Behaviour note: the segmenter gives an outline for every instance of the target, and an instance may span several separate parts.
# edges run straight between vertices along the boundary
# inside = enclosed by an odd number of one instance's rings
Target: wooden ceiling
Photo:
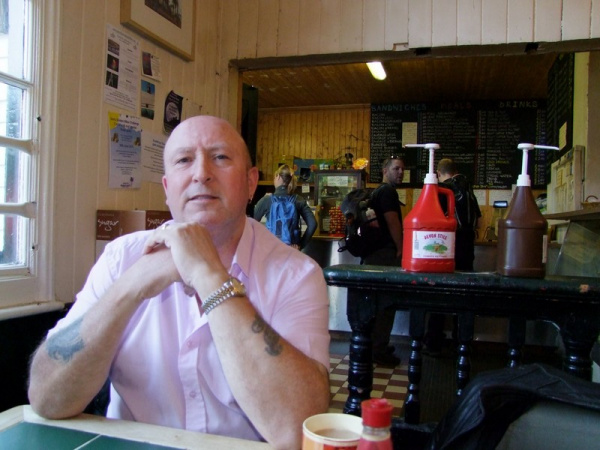
[[[519,99],[538,99],[547,97],[547,74],[556,57],[556,53],[526,55],[441,57],[404,59],[383,61],[388,77],[382,81],[374,80],[365,63],[355,63],[288,67],[243,71],[243,82],[259,89],[259,108],[317,107],[338,105],[411,102]]]

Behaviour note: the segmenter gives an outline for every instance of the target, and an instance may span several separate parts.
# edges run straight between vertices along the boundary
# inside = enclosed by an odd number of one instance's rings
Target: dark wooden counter
[[[360,402],[370,397],[373,379],[371,331],[377,309],[389,307],[410,312],[410,326],[411,352],[409,362],[409,385],[404,418],[409,423],[418,423],[420,412],[419,388],[422,360],[421,350],[425,327],[426,311],[432,311],[456,314],[458,318],[457,395],[468,383],[470,370],[469,345],[473,338],[474,319],[475,315],[505,317],[509,318],[508,343],[508,366],[517,366],[520,362],[527,320],[548,320],[558,325],[565,349],[564,370],[590,380],[592,363],[590,353],[600,331],[600,278],[548,276],[544,279],[504,277],[494,273],[411,273],[395,267],[340,264],[324,268],[324,274],[328,285],[348,288],[347,315],[352,331],[348,380],[349,395],[344,412],[360,415]]]

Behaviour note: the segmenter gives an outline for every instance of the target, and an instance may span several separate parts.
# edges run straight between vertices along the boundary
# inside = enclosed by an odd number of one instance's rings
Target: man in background
[[[456,164],[452,159],[444,158],[438,162],[437,171],[439,186],[452,190],[455,198],[455,209],[454,214],[457,221],[457,228],[455,236],[455,271],[474,271],[474,251],[477,223],[481,213],[479,206],[471,185],[466,176],[459,173]],[[440,354],[445,336],[443,330],[445,318],[444,314],[430,313],[427,330],[425,337],[426,352],[434,356]],[[449,214],[445,195],[440,195],[439,198],[441,206],[445,214]]]
[[[372,192],[370,206],[375,212],[380,232],[381,241],[376,250],[364,258],[363,263],[375,265],[401,266],[403,230],[401,204],[396,189],[401,186],[405,165],[403,159],[395,156],[384,160],[382,168],[383,180],[381,185]],[[373,361],[381,365],[394,366],[400,364],[401,360],[394,354],[395,348],[390,343],[390,336],[392,331],[395,315],[395,309],[385,308],[377,312],[372,336],[373,344]]]
[[[109,377],[111,386],[108,417],[254,440],[265,440],[275,448],[301,448],[302,422],[311,415],[326,412],[329,404],[329,345],[327,288],[321,268],[308,256],[282,243],[260,223],[246,216],[246,206],[256,190],[259,170],[252,166],[247,147],[238,132],[224,120],[206,115],[189,118],[174,129],[165,146],[163,188],[174,221],[158,229],[128,234],[110,242],[97,262],[68,314],[49,333],[32,358],[28,395],[33,409],[44,417],[58,419],[80,414]]]

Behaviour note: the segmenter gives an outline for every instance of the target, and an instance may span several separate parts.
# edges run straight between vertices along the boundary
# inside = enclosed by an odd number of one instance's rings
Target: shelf
[[[558,213],[548,214],[544,215],[544,218],[552,220],[568,220],[579,221],[596,220],[600,220],[600,207],[594,207],[596,208],[583,209],[574,211]]]

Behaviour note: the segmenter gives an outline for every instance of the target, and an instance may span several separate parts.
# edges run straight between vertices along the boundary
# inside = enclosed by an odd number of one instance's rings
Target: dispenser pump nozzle
[[[407,144],[403,146],[406,148],[423,148],[429,150],[429,170],[424,180],[424,184],[438,184],[438,180],[436,172],[434,170],[434,156],[435,150],[440,148],[439,144],[435,143],[428,143],[424,144]]]
[[[558,151],[560,148],[552,146],[539,145],[528,143],[518,143],[518,149],[523,150],[522,167],[521,173],[518,177],[517,186],[531,186],[531,182],[530,178],[528,174],[528,152],[534,149],[553,150]]]

